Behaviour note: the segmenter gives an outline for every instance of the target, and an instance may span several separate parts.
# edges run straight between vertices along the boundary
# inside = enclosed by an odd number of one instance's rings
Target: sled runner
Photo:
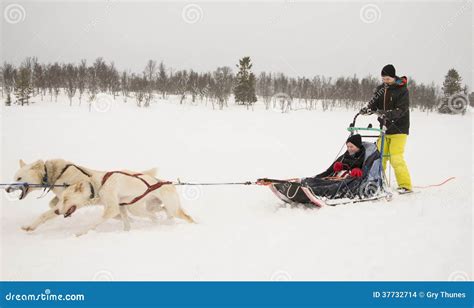
[[[375,142],[370,142],[362,141],[365,151],[362,169],[363,173],[362,177],[348,177],[339,179],[335,178],[320,178],[316,177],[304,178],[300,180],[289,180],[259,179],[258,183],[269,186],[272,192],[280,199],[285,202],[293,205],[298,204],[302,204],[309,207],[322,207],[328,205],[332,206],[340,204],[371,201],[383,199],[390,200],[393,194],[389,191],[385,175],[382,166],[382,154],[378,150]],[[366,127],[355,127],[355,123],[358,113],[348,128],[351,136],[356,133],[362,132],[367,133],[378,133],[370,135],[362,135],[363,139],[370,138],[380,138],[382,149],[385,139],[385,133],[383,129],[372,128],[372,126]]]

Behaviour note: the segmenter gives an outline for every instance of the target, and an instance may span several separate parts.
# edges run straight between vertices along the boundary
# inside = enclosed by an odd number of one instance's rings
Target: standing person
[[[410,174],[404,158],[404,153],[410,125],[409,94],[407,86],[407,76],[397,77],[395,68],[391,63],[383,67],[381,74],[383,83],[377,87],[373,97],[367,107],[361,108],[360,114],[371,114],[375,112],[381,125],[386,127],[386,132],[383,152],[384,156],[383,161],[383,168],[386,169],[386,163],[388,159],[395,172],[399,193],[407,193],[412,191],[412,186]],[[376,142],[380,151],[381,139]]]

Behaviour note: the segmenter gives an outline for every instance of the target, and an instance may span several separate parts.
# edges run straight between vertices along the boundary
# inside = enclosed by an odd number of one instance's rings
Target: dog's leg
[[[129,231],[130,229],[130,223],[129,218],[127,212],[127,208],[126,210],[125,206],[119,206],[120,212],[120,216],[121,216],[124,228],[124,231]]]
[[[155,210],[154,206],[152,206],[152,209],[149,209],[149,205],[152,200],[147,200],[145,201],[140,201],[134,204],[127,207],[127,210],[133,215],[138,217],[142,217],[149,218],[152,222],[156,222],[157,220],[155,213],[158,209]]]
[[[59,201],[59,199],[56,195],[54,198],[50,200],[49,205],[50,208],[56,208],[57,205]]]
[[[182,209],[180,201],[179,196],[175,188],[167,188],[159,192],[160,199],[163,201],[165,208],[169,216],[180,218],[185,220],[190,223],[195,223],[195,221],[187,214]]]
[[[118,215],[114,217],[113,218],[113,219],[122,221],[122,217],[120,213],[119,215]],[[132,217],[128,216],[128,219],[130,223],[133,223],[135,221]]]
[[[22,226],[21,228],[26,231],[33,231],[40,225],[44,223],[49,220],[58,216],[55,212],[56,210],[56,206],[59,201],[60,200],[56,197],[54,197],[49,203],[49,207],[51,208],[47,211],[43,213],[29,225]]]
[[[113,192],[105,192],[101,194],[101,198],[104,202],[104,212],[100,220],[94,224],[90,227],[80,232],[76,233],[76,236],[86,235],[89,231],[96,229],[99,225],[112,218],[118,215],[121,215],[119,207],[119,203],[117,195]]]
[[[176,212],[176,217],[183,219],[190,223],[196,223],[189,215],[184,212],[182,208],[178,208]]]

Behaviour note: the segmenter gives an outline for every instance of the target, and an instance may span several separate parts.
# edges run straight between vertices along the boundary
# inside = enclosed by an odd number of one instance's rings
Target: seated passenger
[[[347,151],[339,157],[336,160],[327,170],[315,176],[317,178],[332,179],[336,180],[345,178],[349,176],[354,177],[362,177],[363,174],[362,169],[364,161],[365,155],[365,149],[363,146],[361,137],[358,133],[349,137],[346,142]]]

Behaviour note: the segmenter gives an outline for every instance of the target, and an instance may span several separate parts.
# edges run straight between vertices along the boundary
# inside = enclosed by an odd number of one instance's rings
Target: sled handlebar
[[[359,131],[370,131],[383,132],[383,130],[378,128],[368,127],[349,127],[346,129],[350,132]]]
[[[352,121],[347,129],[351,134],[357,131],[373,131],[381,133],[385,132],[384,131],[383,129],[373,128],[371,123],[370,125],[369,123],[368,127],[357,127],[355,126],[358,116],[362,114],[363,113],[359,112],[354,116],[353,121]],[[371,136],[364,136],[367,137],[373,137]]]
[[[353,128],[355,125],[357,117],[361,114],[360,113],[359,111],[354,117],[352,122],[350,124],[348,129],[351,128]]]

